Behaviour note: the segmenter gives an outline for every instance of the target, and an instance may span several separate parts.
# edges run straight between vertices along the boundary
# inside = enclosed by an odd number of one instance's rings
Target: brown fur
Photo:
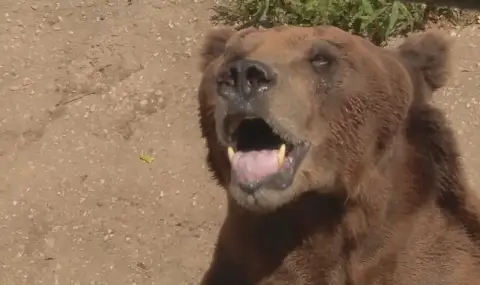
[[[209,150],[208,163],[218,181],[227,190],[228,212],[220,232],[213,260],[201,283],[205,285],[297,284],[360,285],[477,285],[480,281],[480,200],[467,185],[454,135],[443,113],[428,102],[432,92],[445,85],[449,76],[451,42],[438,32],[428,32],[410,37],[398,49],[382,49],[364,40],[333,27],[284,27],[264,30],[250,30],[237,33],[227,27],[212,31],[206,40],[202,55],[203,76],[199,91],[200,124]],[[259,60],[274,67],[280,78],[278,85],[267,97],[270,117],[282,122],[281,127],[293,137],[310,142],[312,146],[296,175],[292,186],[283,192],[262,190],[254,204],[230,185],[230,166],[225,145],[218,140],[217,131],[222,105],[216,94],[216,77],[225,62],[241,57]],[[341,65],[331,74],[315,74],[304,59],[313,44],[326,39],[339,47]]]

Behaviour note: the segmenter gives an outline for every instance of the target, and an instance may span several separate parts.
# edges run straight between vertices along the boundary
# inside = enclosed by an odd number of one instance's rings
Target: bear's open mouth
[[[308,148],[308,144],[303,142],[293,142],[285,133],[280,131],[262,118],[239,116],[226,116],[224,123],[225,131],[229,145],[228,154],[230,160],[235,181],[246,191],[251,192],[263,186],[268,188],[285,189],[291,185],[295,172],[306,153]]]

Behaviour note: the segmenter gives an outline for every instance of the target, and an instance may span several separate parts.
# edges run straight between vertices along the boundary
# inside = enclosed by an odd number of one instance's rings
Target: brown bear
[[[269,29],[248,28],[237,32],[227,27],[213,30],[206,38],[202,52],[202,77],[198,94],[200,123],[208,148],[208,163],[216,179],[226,191],[228,204],[227,215],[220,231],[211,265],[201,281],[201,285],[241,285],[272,284],[321,285],[480,285],[480,199],[467,184],[454,134],[443,113],[430,102],[433,92],[445,85],[449,77],[451,40],[439,32],[430,31],[411,36],[397,48],[381,48],[362,38],[330,26],[306,27],[281,26]]]

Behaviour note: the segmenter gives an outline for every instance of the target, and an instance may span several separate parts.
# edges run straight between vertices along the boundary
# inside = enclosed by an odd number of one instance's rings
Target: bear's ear
[[[410,66],[418,71],[423,75],[426,82],[432,89],[433,91],[446,85],[449,79],[451,70],[451,58],[452,40],[444,34],[438,31],[429,31],[409,36],[398,48],[400,54],[407,62]]]
[[[235,32],[234,28],[226,27],[216,28],[208,32],[205,38],[201,51],[200,55],[201,59],[200,66],[201,71],[204,71],[207,66],[214,60],[223,54],[225,50],[225,47],[228,41]]]

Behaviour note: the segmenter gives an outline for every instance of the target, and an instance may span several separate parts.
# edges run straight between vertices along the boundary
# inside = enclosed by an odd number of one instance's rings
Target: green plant
[[[394,36],[414,30],[423,28],[427,20],[427,8],[425,4],[408,3],[394,0],[230,0],[214,7],[215,12],[214,21],[224,24],[232,24],[242,28],[249,26],[262,26],[266,27],[285,24],[290,25],[308,26],[328,24],[333,25],[358,35],[368,38],[378,45],[382,45],[390,36]]]

